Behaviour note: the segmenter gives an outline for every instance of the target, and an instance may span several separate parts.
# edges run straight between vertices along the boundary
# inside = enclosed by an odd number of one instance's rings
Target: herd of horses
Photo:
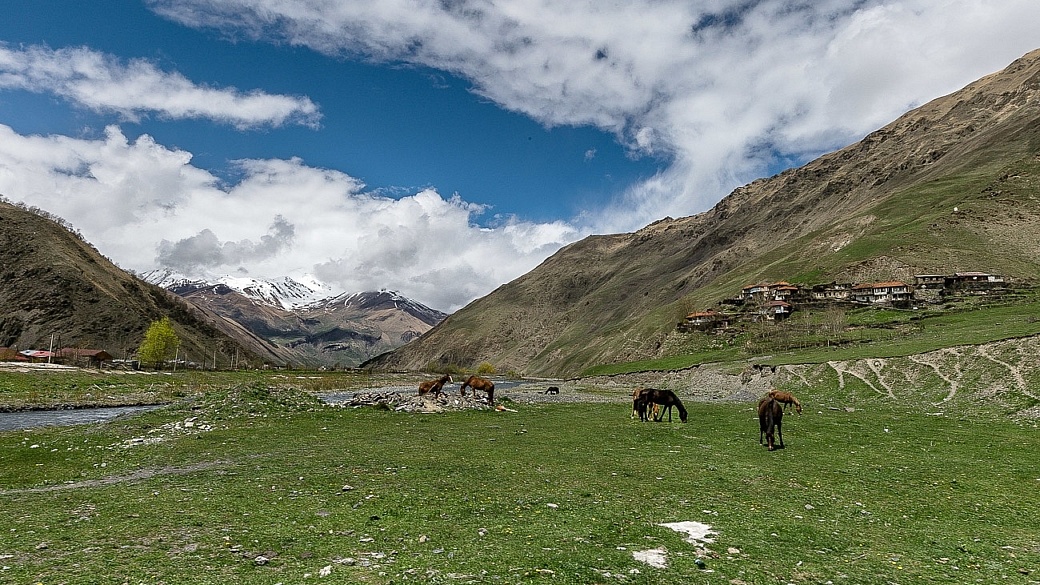
[[[475,397],[478,391],[485,392],[488,404],[494,405],[494,383],[489,379],[473,375],[464,380],[460,387],[460,396],[466,396],[467,387],[471,389]],[[455,382],[450,375],[445,375],[435,380],[422,381],[417,389],[420,396],[427,394],[434,396],[441,396],[444,394],[443,390],[444,384]]]
[[[782,432],[782,419],[787,406],[792,405],[799,415],[802,411],[802,404],[791,392],[772,390],[758,401],[757,410],[760,426],[759,444],[766,444],[769,451],[784,447]],[[641,421],[663,422],[666,412],[670,423],[673,406],[678,411],[680,422],[687,423],[689,413],[674,391],[640,387],[633,390],[633,418],[638,416]],[[460,385],[460,396],[466,396],[466,388],[471,388],[475,397],[479,391],[485,392],[488,404],[494,405],[494,383],[489,379],[474,375],[469,377]],[[418,389],[419,395],[443,396],[445,384],[455,382],[449,374],[436,379],[421,382]],[[558,394],[560,390],[556,387],[550,387],[545,394]]]
[[[772,390],[759,400],[757,407],[760,426],[760,444],[765,443],[770,451],[784,447],[782,432],[782,417],[788,405],[793,405],[799,415],[802,411],[802,404],[791,392]],[[663,421],[666,410],[671,423],[671,410],[673,406],[678,410],[680,419],[683,423],[687,422],[687,411],[678,397],[672,391],[649,388],[636,388],[633,392],[633,418],[638,416],[641,421],[651,420],[658,422]]]

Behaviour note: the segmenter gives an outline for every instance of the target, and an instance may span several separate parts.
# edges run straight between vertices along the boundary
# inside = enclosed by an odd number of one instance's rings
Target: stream
[[[7,431],[28,429],[46,426],[66,426],[95,423],[108,421],[120,416],[126,416],[157,408],[160,406],[126,406],[124,407],[111,407],[53,410],[39,410],[8,412],[0,412],[0,432]],[[356,391],[331,393],[320,396],[326,403],[335,405],[351,399]],[[497,391],[515,388],[525,383],[515,381],[495,381]],[[416,392],[410,387],[394,389],[409,394]]]
[[[48,426],[65,426],[94,423],[107,421],[120,416],[124,416],[158,408],[158,406],[127,406],[121,407],[90,408],[58,410],[44,410],[9,412],[0,413],[0,431],[20,430]]]

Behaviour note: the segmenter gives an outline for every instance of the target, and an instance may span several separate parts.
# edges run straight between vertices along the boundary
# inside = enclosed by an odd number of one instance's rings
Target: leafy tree
[[[167,317],[152,322],[138,350],[138,357],[143,364],[153,364],[156,369],[161,369],[167,360],[174,356],[180,344],[180,340],[174,330],[171,320]]]

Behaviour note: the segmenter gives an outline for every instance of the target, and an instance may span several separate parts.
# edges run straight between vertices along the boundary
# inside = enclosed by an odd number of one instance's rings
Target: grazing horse
[[[676,394],[670,390],[661,390],[648,388],[641,391],[635,400],[635,406],[640,415],[640,420],[647,421],[647,410],[650,404],[663,406],[659,419],[655,417],[655,422],[661,422],[664,417],[664,412],[668,412],[669,422],[671,422],[671,410],[673,406],[677,408],[679,412],[680,419],[683,423],[687,423],[688,412]]]
[[[559,393],[559,388],[555,386],[549,386],[544,392],[544,394],[549,395],[558,395]]]
[[[643,407],[644,412],[640,412],[639,407],[640,403],[639,398],[647,389],[638,386],[632,393],[633,401],[633,411],[630,418],[639,418],[644,421],[647,417],[646,409],[650,408],[650,404],[645,402]],[[656,422],[660,414],[660,405],[656,404],[652,404],[652,416]]]
[[[419,396],[429,393],[432,395],[438,395],[443,393],[443,386],[447,383],[453,381],[450,375],[445,375],[436,380],[430,380],[424,381],[419,384],[418,391]]]
[[[460,388],[460,394],[465,397],[467,386],[473,389],[474,396],[476,396],[476,391],[479,390],[486,392],[489,405],[490,404],[494,404],[494,384],[491,380],[473,375],[464,381]]]
[[[772,398],[778,402],[783,403],[785,411],[788,404],[793,404],[798,414],[802,414],[802,406],[798,399],[790,392],[772,390],[766,395],[771,398]]]
[[[779,448],[784,448],[782,433],[782,428],[783,408],[780,402],[768,395],[760,400],[758,404],[758,411],[760,426],[760,446],[763,442],[763,434],[765,436],[769,452],[775,450],[774,441],[774,430],[779,439]]]

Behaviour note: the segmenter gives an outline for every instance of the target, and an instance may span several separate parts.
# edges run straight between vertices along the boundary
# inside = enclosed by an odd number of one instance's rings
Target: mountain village
[[[941,303],[953,296],[984,294],[1000,294],[1010,287],[1003,276],[984,272],[960,272],[946,275],[934,274],[915,275],[913,284],[897,281],[861,283],[845,283],[833,282],[805,287],[784,281],[749,285],[742,288],[738,295],[718,302],[720,309],[691,312],[676,326],[680,332],[703,331],[722,331],[739,322],[782,321],[799,309],[821,309],[833,306],[866,306],[914,309],[924,304]]]

